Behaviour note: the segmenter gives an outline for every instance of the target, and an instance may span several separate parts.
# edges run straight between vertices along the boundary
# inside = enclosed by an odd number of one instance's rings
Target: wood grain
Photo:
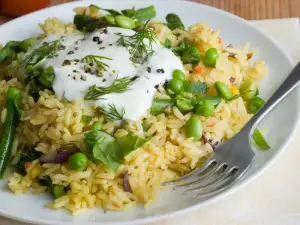
[[[300,17],[300,0],[191,0],[195,2],[198,2],[219,8],[237,15],[246,19],[252,20],[265,19],[283,18],[296,17]]]

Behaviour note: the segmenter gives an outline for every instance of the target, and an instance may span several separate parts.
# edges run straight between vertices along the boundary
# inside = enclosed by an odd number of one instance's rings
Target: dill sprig
[[[117,112],[119,111],[117,110],[115,105],[113,104],[109,104],[108,106],[108,110],[106,110],[106,109],[102,107],[98,107],[100,111],[100,112],[104,114],[108,120],[114,121],[119,120],[123,120],[123,118],[125,114],[125,110],[122,106],[122,108],[121,112]]]
[[[131,55],[131,61],[138,64],[142,64],[147,58],[148,56],[152,56],[154,52],[153,47],[153,43],[156,43],[155,36],[153,29],[147,27],[149,21],[147,21],[141,30],[137,31],[134,35],[130,36],[123,35],[119,33],[117,35],[121,36],[120,37],[117,41],[118,45],[126,47],[129,51]]]
[[[22,62],[22,66],[24,67],[28,65],[32,65],[31,66],[35,65],[39,62],[46,58],[51,58],[55,57],[58,50],[62,50],[66,48],[65,47],[64,44],[63,46],[60,40],[56,40],[52,42],[44,42],[41,46],[30,53],[26,56],[25,57]]]
[[[92,55],[88,55],[84,57],[81,61],[87,63],[92,65],[90,66],[92,66],[96,65],[97,66],[99,70],[103,71],[107,71],[106,68],[109,67],[107,64],[102,61],[100,61],[104,59],[111,60],[113,59],[103,56]]]
[[[115,79],[110,86],[105,87],[101,86],[98,86],[98,87],[95,85],[89,87],[85,96],[85,100],[96,100],[100,97],[106,94],[115,93],[122,93],[127,91],[134,80],[130,77],[124,77],[119,79],[117,78]]]

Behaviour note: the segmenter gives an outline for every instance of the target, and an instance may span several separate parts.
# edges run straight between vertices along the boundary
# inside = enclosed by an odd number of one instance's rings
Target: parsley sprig
[[[119,33],[117,35],[121,36],[120,37],[117,41],[117,45],[126,47],[129,51],[131,56],[131,61],[138,64],[142,64],[147,58],[148,56],[152,56],[154,53],[153,47],[153,43],[156,43],[155,36],[154,32],[152,28],[147,27],[149,21],[148,21],[141,30],[137,31],[134,35],[130,36],[123,35]]]

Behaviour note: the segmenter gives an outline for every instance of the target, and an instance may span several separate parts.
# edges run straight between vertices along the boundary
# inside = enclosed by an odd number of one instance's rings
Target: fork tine
[[[202,173],[207,170],[207,168],[213,163],[217,161],[213,158],[210,158],[203,166],[196,169],[189,173],[184,176],[177,179],[176,179],[162,183],[162,186],[174,185],[174,184],[178,185],[182,182],[184,182],[194,178],[198,175]]]
[[[213,168],[212,168],[206,172],[202,175],[197,177],[194,178],[196,179],[189,181],[191,182],[186,182],[181,184],[177,184],[175,188],[174,186],[174,189],[181,188],[186,188],[194,185],[202,180],[206,179],[215,173],[216,173],[219,168],[217,165],[214,165]],[[211,165],[212,166],[213,162]]]
[[[218,193],[225,190],[226,189],[234,184],[238,179],[240,173],[238,170],[235,174],[231,175],[231,173],[237,168],[231,168],[230,170],[226,172],[226,175],[228,175],[223,177],[225,178],[219,181],[220,182],[215,183],[215,185],[210,188],[208,187],[196,189],[194,190],[200,190],[200,192],[193,196],[196,198],[203,197],[207,197]]]
[[[190,185],[193,187],[186,189],[186,192],[192,191],[206,187],[208,187],[221,180],[225,179],[228,173],[228,168],[226,168],[227,165],[223,163],[219,166],[218,167],[215,173],[211,175],[211,176],[207,178],[202,182],[194,183],[194,185]],[[220,171],[224,168],[225,167],[224,171]]]

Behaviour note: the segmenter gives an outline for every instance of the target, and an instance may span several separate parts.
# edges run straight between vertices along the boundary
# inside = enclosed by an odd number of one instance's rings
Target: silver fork
[[[197,168],[183,177],[163,183],[164,186],[170,185],[174,185],[175,188],[182,187],[186,188],[185,192],[196,190],[195,197],[205,197],[213,195],[226,189],[233,185],[246,171],[250,166],[254,159],[255,155],[250,145],[251,133],[252,135],[254,129],[261,120],[284,98],[300,83],[300,63],[298,63],[291,73],[264,105],[248,122],[240,132],[230,139],[222,142],[218,145],[214,151],[214,153],[201,167]]]

